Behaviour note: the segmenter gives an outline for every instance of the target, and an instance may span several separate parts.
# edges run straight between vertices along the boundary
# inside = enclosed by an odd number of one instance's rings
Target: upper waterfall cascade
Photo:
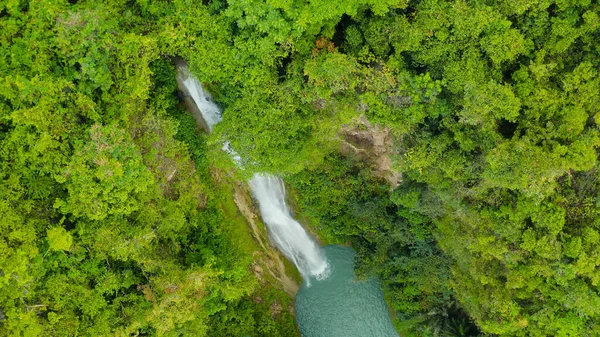
[[[178,77],[187,90],[189,95],[191,96],[194,102],[199,109],[205,122],[208,127],[209,131],[211,131],[213,126],[222,120],[222,116],[220,108],[214,101],[209,93],[205,91],[198,79],[189,72],[187,68],[183,66],[178,66]]]

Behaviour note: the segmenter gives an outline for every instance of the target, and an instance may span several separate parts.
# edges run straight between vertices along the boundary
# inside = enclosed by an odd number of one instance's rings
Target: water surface
[[[296,318],[303,337],[399,337],[392,324],[379,282],[375,279],[364,281],[356,281],[354,271],[354,251],[350,248],[337,245],[323,247],[331,269],[330,277],[324,280],[313,281],[309,287],[304,283],[298,293],[296,299]]]

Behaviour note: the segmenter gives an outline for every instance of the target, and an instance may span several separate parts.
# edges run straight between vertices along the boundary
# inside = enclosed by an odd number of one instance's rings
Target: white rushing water
[[[314,277],[318,279],[326,278],[329,274],[329,266],[322,249],[308,234],[299,222],[292,217],[285,199],[286,195],[283,181],[278,177],[268,174],[257,173],[249,182],[250,188],[259,205],[261,215],[269,231],[271,239],[283,254],[294,263],[307,282],[310,283],[310,278]],[[221,110],[203,88],[199,80],[192,75],[184,66],[179,66],[178,69],[181,82],[198,107],[210,131],[215,124],[222,120]],[[241,165],[241,157],[225,142],[223,149],[231,155],[235,162]]]
[[[258,201],[261,215],[269,230],[272,239],[276,245],[297,267],[308,283],[311,277],[322,279],[327,277],[329,270],[327,261],[321,248],[307,233],[300,223],[299,223],[292,217],[285,200],[285,189],[283,181],[278,177],[266,174],[255,174],[249,183],[251,189],[253,194]]]
[[[187,94],[189,94],[200,111],[204,120],[208,127],[209,131],[211,131],[213,126],[222,120],[222,116],[221,111],[217,104],[214,101],[209,93],[204,90],[199,80],[188,71],[186,67],[182,66],[178,66],[178,76],[183,85],[187,90]]]

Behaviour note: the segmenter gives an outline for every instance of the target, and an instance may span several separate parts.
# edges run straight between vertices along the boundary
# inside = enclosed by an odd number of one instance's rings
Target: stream
[[[379,282],[375,279],[364,281],[357,281],[354,272],[354,252],[352,248],[335,245],[321,247],[292,216],[285,200],[285,186],[281,178],[270,174],[256,173],[249,182],[249,186],[259,206],[261,216],[268,229],[270,240],[298,269],[303,277],[303,284],[296,296],[295,306],[297,323],[303,337],[397,337],[383,295]],[[178,83],[185,96],[193,100],[195,107],[191,109],[199,124],[210,132],[213,126],[222,120],[222,112],[209,93],[204,90],[199,80],[188,71],[184,63],[178,64]],[[228,152],[239,168],[243,169],[241,157],[225,142],[224,150]]]

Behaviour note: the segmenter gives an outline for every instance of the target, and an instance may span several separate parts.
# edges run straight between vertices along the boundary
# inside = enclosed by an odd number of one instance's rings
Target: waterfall
[[[248,182],[252,193],[259,205],[261,216],[268,229],[271,240],[286,257],[294,263],[306,281],[310,284],[310,278],[325,279],[329,273],[329,265],[321,248],[310,236],[299,222],[292,217],[285,199],[285,187],[281,178],[268,174],[258,173]],[[214,125],[222,120],[221,110],[211,97],[203,88],[199,80],[190,73],[184,65],[178,65],[178,80],[185,89],[185,93],[192,97],[210,131]],[[222,149],[230,154],[237,164],[241,166],[241,158],[226,142]]]
[[[258,201],[261,215],[270,232],[271,238],[283,254],[295,264],[300,272],[308,281],[311,276],[320,279],[327,278],[329,269],[327,261],[321,249],[317,244],[306,232],[300,223],[297,222],[291,215],[285,200],[285,188],[282,179],[272,175],[257,173],[249,182],[250,187],[254,196]]]
[[[209,93],[204,90],[199,80],[188,71],[186,66],[182,65],[178,65],[178,80],[185,89],[184,94],[189,95],[198,108],[207,127],[209,132],[212,131],[212,127],[222,120],[222,116],[221,111],[217,104],[214,101]]]

